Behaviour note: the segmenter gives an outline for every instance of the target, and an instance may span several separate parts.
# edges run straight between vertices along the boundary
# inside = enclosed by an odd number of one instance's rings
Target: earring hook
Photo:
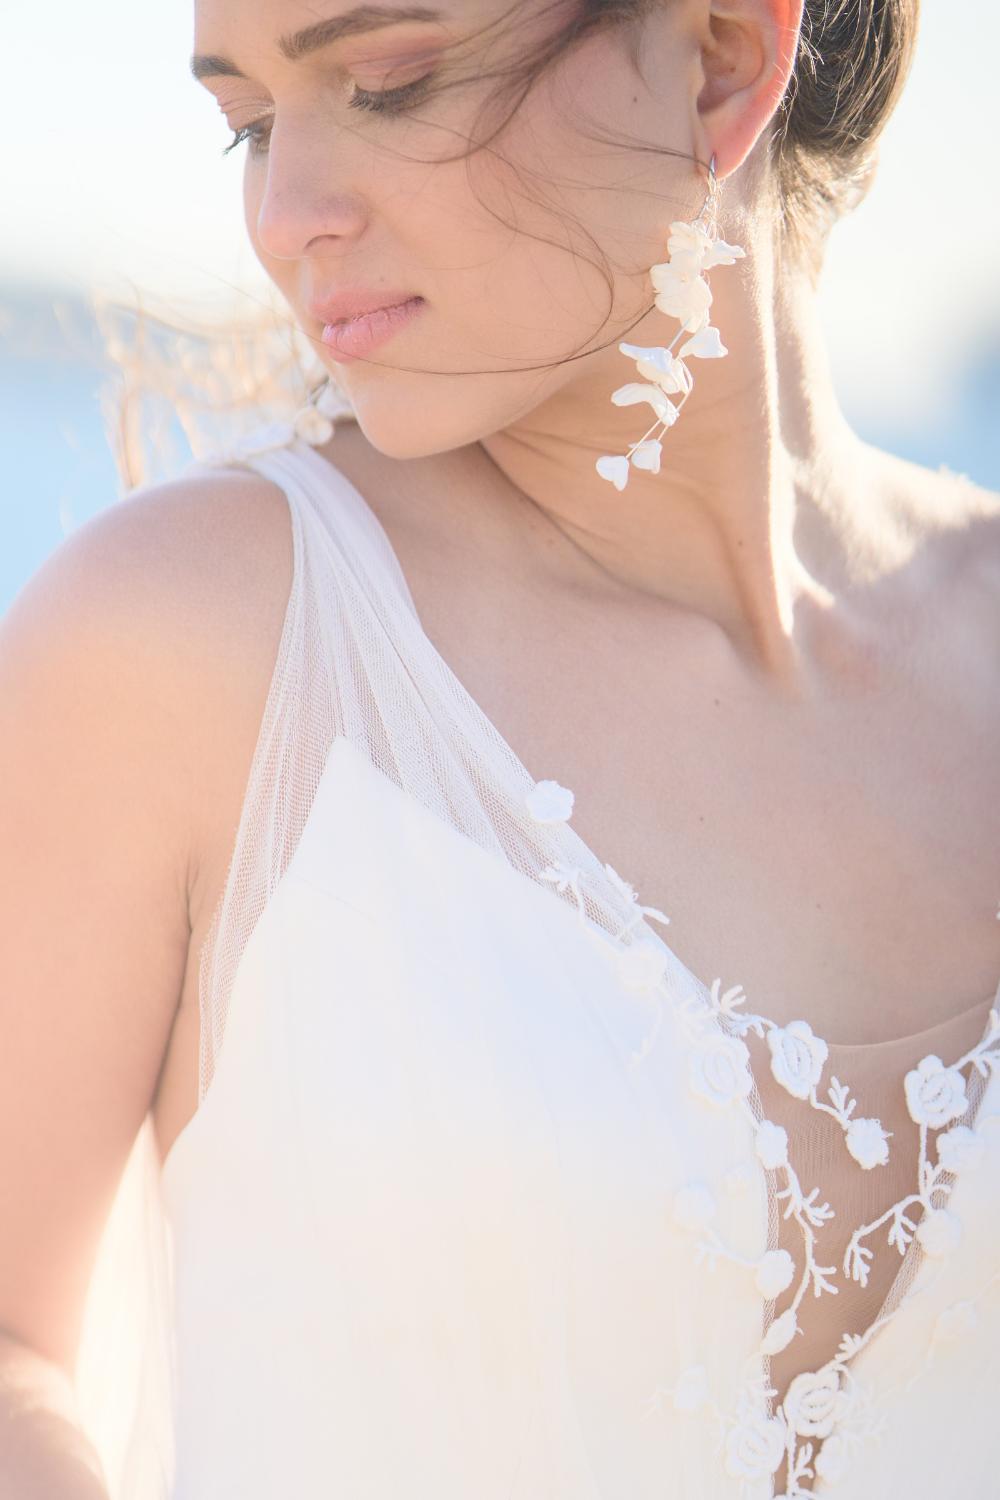
[[[694,222],[699,225],[714,209],[718,197],[719,189],[718,180],[716,174],[716,155],[713,151],[710,159],[708,170],[709,176],[707,189],[703,203]]]

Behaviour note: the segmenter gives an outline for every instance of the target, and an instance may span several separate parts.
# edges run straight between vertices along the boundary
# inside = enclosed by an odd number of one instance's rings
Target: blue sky
[[[240,289],[260,288],[264,277],[247,243],[240,198],[243,151],[221,156],[229,134],[212,98],[187,75],[193,28],[192,7],[138,0],[46,0],[46,6],[12,5],[4,21],[6,57],[5,120],[17,147],[0,153],[0,191],[5,208],[0,250],[0,279],[48,279],[86,291],[97,285],[113,292],[125,282],[222,305]],[[888,428],[936,420],[953,397],[959,372],[979,347],[1000,345],[1000,281],[994,267],[1000,232],[1000,196],[989,190],[996,119],[995,59],[1000,53],[1000,7],[992,0],[966,0],[962,7],[926,0],[913,75],[884,139],[879,177],[867,202],[834,231],[823,279],[822,310],[838,382],[850,405],[874,415]]]

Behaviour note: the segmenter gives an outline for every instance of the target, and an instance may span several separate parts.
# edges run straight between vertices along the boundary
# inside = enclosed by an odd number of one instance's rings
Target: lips
[[[344,288],[329,296],[309,303],[308,310],[315,319],[324,325],[344,322],[382,308],[392,307],[412,300],[419,295],[407,290],[390,289],[381,291],[370,288]]]

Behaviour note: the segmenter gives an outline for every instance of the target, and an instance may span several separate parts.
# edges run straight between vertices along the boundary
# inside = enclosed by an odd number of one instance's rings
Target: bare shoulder
[[[921,658],[937,686],[935,690],[968,727],[995,745],[1000,729],[1000,494],[946,468],[935,470],[893,459],[890,477],[900,529],[906,535],[914,566],[904,568],[906,602],[913,607]]]
[[[895,552],[901,561],[917,564],[913,571],[915,596],[934,609],[942,599],[963,603],[978,611],[993,611],[994,622],[1000,609],[1000,494],[943,465],[935,470],[878,450],[871,450],[877,461],[880,487],[887,500],[887,512],[899,544]]]
[[[144,487],[95,514],[56,548],[29,587],[51,570],[59,572],[61,585],[72,588],[71,598],[80,605],[84,595],[110,615],[121,609],[152,638],[175,644],[183,631],[224,627],[241,600],[258,605],[259,599],[247,599],[251,583],[265,582],[268,571],[280,576],[283,558],[290,563],[291,549],[286,500],[277,486],[252,471],[233,469],[187,475]]]
[[[928,513],[935,525],[946,595],[956,607],[970,632],[979,637],[982,650],[990,656],[995,667],[1000,667],[1000,493],[974,483],[967,476],[943,469],[927,473],[926,488]]]
[[[0,1329],[73,1371],[86,1290],[104,1221],[132,1143],[156,1093],[188,980],[199,896],[216,865],[215,818],[234,815],[235,781],[248,764],[290,582],[290,527],[282,494],[250,475],[236,472],[148,488],[102,511],[66,538],[24,584],[0,620],[0,1032],[0,1181],[5,1207],[0,1249]]]
[[[266,693],[291,582],[292,548],[287,502],[279,487],[251,471],[234,468],[182,476],[140,489],[89,518],[54,550],[13,601],[6,627],[48,642],[64,641],[58,649],[86,673],[91,695],[114,692],[120,705],[119,731],[134,735],[162,789],[161,818],[165,837],[185,843],[176,856],[186,861],[195,904],[199,883],[215,864],[218,826],[228,787],[249,755]],[[154,705],[158,733],[153,741],[145,714]]]

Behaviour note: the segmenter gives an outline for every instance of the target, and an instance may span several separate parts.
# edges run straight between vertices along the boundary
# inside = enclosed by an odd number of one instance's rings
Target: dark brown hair
[[[779,222],[781,253],[818,273],[829,228],[864,196],[874,171],[878,138],[895,105],[911,64],[918,22],[919,0],[806,0],[797,53],[789,84],[768,130],[755,190],[767,196]],[[214,329],[168,315],[152,319],[153,329],[176,337],[162,356],[142,333],[150,328],[149,313],[106,297],[96,307],[109,353],[123,380],[106,409],[108,430],[125,490],[153,477],[143,449],[150,424],[143,403],[148,395],[163,397],[171,420],[178,420],[194,453],[219,445],[220,424],[206,443],[195,414],[207,411],[216,419],[231,411],[249,411],[256,423],[285,406],[300,406],[330,375],[324,364],[295,348],[308,338],[274,305],[256,322],[246,319]],[[470,148],[433,161],[452,161],[491,150],[531,88],[572,49],[594,33],[619,34],[635,71],[642,72],[641,40],[647,19],[671,0],[515,0],[472,39],[487,38],[486,57],[476,54],[469,74],[434,86],[435,94],[471,81],[497,83],[484,97]],[[138,357],[106,322],[121,313],[138,321]],[[199,339],[207,348],[205,389],[191,396],[199,363],[193,350]],[[518,43],[494,68],[487,65],[492,36]],[[687,153],[660,143],[611,141],[664,155],[689,157]],[[607,258],[595,243],[593,248],[612,289]],[[222,368],[231,349],[239,364],[228,373]],[[524,46],[526,28],[538,39]],[[177,358],[178,339],[190,341]],[[549,11],[559,24],[543,25]],[[491,127],[484,133],[477,127],[488,118]],[[552,243],[565,247],[564,235]]]
[[[806,253],[815,266],[830,226],[864,196],[874,173],[876,143],[898,99],[912,62],[919,17],[919,0],[806,0],[795,66],[777,116],[770,144],[783,220],[795,249]]]

